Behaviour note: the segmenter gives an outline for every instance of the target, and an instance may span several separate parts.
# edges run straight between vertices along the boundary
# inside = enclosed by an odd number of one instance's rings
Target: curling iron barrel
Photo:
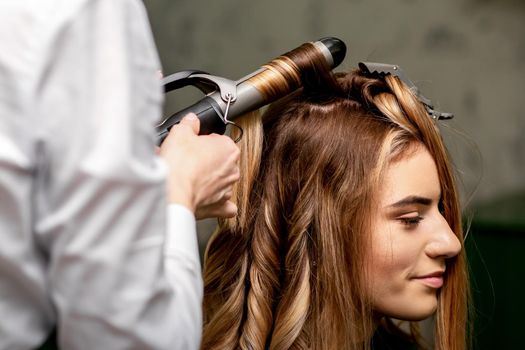
[[[279,99],[294,91],[301,86],[301,78],[303,71],[309,68],[299,59],[306,50],[309,55],[321,55],[329,67],[333,69],[343,61],[346,53],[346,45],[339,39],[330,37],[321,39],[312,43],[306,43],[291,51],[282,55],[263,66],[256,71],[236,81],[232,81],[221,77],[210,75],[204,72],[192,70],[178,72],[164,78],[163,83],[166,93],[176,89],[191,85],[196,87],[206,94],[204,98],[192,105],[179,111],[167,118],[157,126],[157,141],[159,145],[168,134],[171,127],[179,122],[187,114],[192,112],[198,116],[201,126],[199,134],[224,133],[227,125],[235,118]]]

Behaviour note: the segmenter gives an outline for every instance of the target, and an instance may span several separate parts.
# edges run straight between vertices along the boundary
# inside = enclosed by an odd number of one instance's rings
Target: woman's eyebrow
[[[432,201],[432,199],[424,197],[418,196],[408,196],[390,205],[388,205],[388,207],[393,208],[397,208],[402,207],[407,205],[411,205],[418,204],[427,206],[431,205]]]

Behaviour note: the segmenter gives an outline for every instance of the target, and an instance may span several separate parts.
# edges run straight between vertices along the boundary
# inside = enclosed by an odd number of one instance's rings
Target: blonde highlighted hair
[[[404,156],[414,143],[423,144],[435,159],[442,188],[443,215],[459,239],[463,241],[459,203],[451,164],[437,127],[415,95],[397,77],[371,78],[358,71],[333,75],[324,65],[314,61],[315,78],[306,74],[302,76],[304,88],[269,107],[263,115],[254,114],[241,120],[244,133],[241,143],[241,178],[234,195],[240,214],[234,219],[222,221],[210,241],[206,252],[204,274],[205,287],[203,349],[369,349],[375,328],[370,301],[365,293],[367,249],[372,216],[382,174],[388,164]],[[446,282],[439,292],[434,348],[442,350],[466,349],[468,286],[465,257],[464,252],[448,260]],[[412,326],[407,338],[417,341],[416,326]]]

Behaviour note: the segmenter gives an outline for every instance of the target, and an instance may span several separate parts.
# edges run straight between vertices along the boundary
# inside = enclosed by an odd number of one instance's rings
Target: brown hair
[[[388,164],[402,157],[414,143],[423,143],[435,160],[442,189],[443,215],[459,239],[463,241],[458,200],[451,165],[437,127],[415,95],[395,77],[389,76],[383,79],[367,77],[359,71],[334,75],[321,63],[307,56],[315,74],[303,73],[303,89],[272,105],[262,116],[256,115],[242,119],[244,133],[241,143],[241,179],[234,192],[240,215],[236,218],[221,222],[209,243],[205,259],[204,324],[202,349],[368,349],[374,328],[370,303],[365,292],[367,249],[372,215],[382,174]],[[448,260],[446,281],[439,293],[439,304],[436,319],[435,348],[443,350],[464,349],[467,318],[468,285],[464,252]]]

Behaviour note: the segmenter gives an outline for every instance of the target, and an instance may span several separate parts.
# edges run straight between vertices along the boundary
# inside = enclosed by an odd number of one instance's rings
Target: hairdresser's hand
[[[239,149],[229,137],[215,134],[202,136],[198,136],[200,125],[199,121],[194,114],[189,114],[179,124],[174,126],[160,148],[159,154],[167,163],[169,168],[168,183],[168,199],[170,203],[176,203],[184,205],[194,212],[197,219],[213,217],[232,217],[236,215],[237,209],[236,205],[230,201],[233,185],[239,178]]]

